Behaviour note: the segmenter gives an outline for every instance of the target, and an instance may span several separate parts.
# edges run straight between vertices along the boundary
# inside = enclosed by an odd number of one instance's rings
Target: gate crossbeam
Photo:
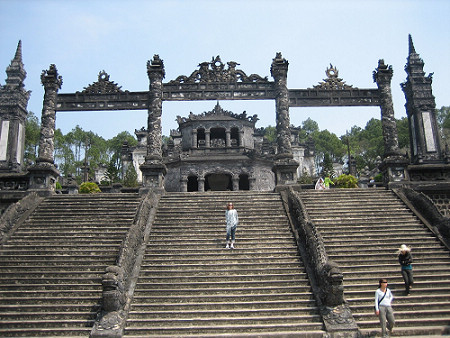
[[[367,89],[351,88],[349,89],[330,90],[328,89],[293,89],[289,90],[289,107],[310,107],[333,106],[380,106],[380,98],[378,89]]]
[[[148,110],[148,91],[142,92],[127,92],[107,93],[80,93],[80,92],[73,94],[58,94],[56,108],[57,111],[92,111],[115,110]]]

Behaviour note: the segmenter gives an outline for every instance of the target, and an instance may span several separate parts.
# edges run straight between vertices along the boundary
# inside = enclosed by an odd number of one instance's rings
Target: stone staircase
[[[253,336],[264,337],[309,335],[307,337],[320,337],[324,334],[322,322],[304,270],[279,194],[251,192],[210,192],[206,193],[168,193],[161,199],[142,265],[124,335],[130,337],[168,336],[185,337]],[[225,249],[225,227],[224,214],[227,201],[232,201],[239,213],[240,223],[236,236],[236,250]]]
[[[381,189],[331,189],[326,191],[305,191],[300,194],[311,220],[315,223],[323,237],[328,255],[341,267],[344,275],[344,286],[345,294],[356,321],[364,334],[371,337],[380,332],[379,320],[374,313],[374,293],[378,286],[378,278],[387,277],[395,298],[393,304],[396,320],[394,335],[412,336],[417,335],[432,336],[450,333],[450,261],[449,252],[426,226],[422,224],[393,192]],[[396,252],[402,243],[411,247],[414,260],[414,285],[409,296],[404,296],[404,287]]]
[[[101,279],[107,266],[114,264],[122,241],[133,220],[140,200],[138,194],[104,194],[84,195],[56,195],[46,198],[35,211],[0,249],[0,337],[81,336],[88,337],[99,307],[99,301],[102,294]]]

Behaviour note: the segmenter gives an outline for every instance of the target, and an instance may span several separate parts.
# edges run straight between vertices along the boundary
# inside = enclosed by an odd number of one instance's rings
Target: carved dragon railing
[[[158,204],[163,192],[156,189],[148,192],[141,202],[132,224],[121,246],[115,265],[107,267],[102,279],[103,292],[102,293],[101,310],[91,332],[90,337],[120,337],[122,336],[138,275],[145,248],[156,212]]]
[[[329,259],[324,246],[324,240],[313,222],[310,220],[305,207],[298,193],[291,186],[281,192],[281,194],[297,243],[300,252],[305,264],[315,297],[323,319],[327,332],[334,334],[343,334],[347,337],[356,337],[358,334],[358,328],[344,297],[343,275],[340,269],[336,263]]]

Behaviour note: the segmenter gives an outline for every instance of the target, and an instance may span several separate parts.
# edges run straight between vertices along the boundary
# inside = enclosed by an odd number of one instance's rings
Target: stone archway
[[[239,177],[239,190],[250,190],[249,174],[240,174]]]
[[[214,173],[210,174],[205,175],[205,191],[231,191],[233,190],[232,185],[232,178],[230,174],[220,173]]]
[[[193,175],[189,175],[187,181],[187,191],[190,192],[194,192],[199,190],[198,187],[198,180],[197,176]]]

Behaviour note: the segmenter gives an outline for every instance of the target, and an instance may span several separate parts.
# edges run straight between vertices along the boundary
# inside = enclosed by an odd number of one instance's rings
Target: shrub
[[[358,181],[357,178],[351,175],[341,174],[335,181],[336,187],[341,188],[356,188],[359,186],[357,185]]]
[[[61,190],[62,188],[61,184],[58,182],[56,182],[56,188],[57,190]]]
[[[79,189],[79,193],[83,194],[100,193],[101,191],[96,183],[92,182],[85,182],[81,184]]]
[[[384,174],[381,173],[377,174],[374,178],[375,182],[383,182],[383,175]]]
[[[133,164],[130,164],[128,167],[124,177],[123,182],[125,187],[136,187],[139,185],[137,179],[137,173],[135,169]]]

